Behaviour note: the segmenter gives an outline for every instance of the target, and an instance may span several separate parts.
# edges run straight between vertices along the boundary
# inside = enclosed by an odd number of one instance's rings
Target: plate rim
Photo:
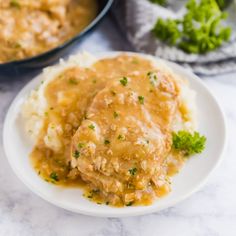
[[[108,214],[107,212],[95,212],[91,209],[87,211],[83,210],[74,209],[70,207],[66,206],[59,202],[48,198],[43,194],[39,191],[37,191],[37,187],[34,188],[21,177],[15,168],[11,158],[8,157],[10,156],[6,142],[8,134],[7,129],[11,120],[10,117],[16,105],[20,99],[22,100],[27,95],[26,91],[41,77],[42,73],[32,78],[17,94],[11,103],[6,114],[3,125],[2,138],[3,136],[3,146],[5,157],[6,157],[11,168],[19,180],[32,192],[47,202],[51,203],[53,205],[72,212],[91,216],[102,217],[116,217],[118,218],[123,217],[136,216],[148,214],[158,212],[162,210],[173,206],[181,202],[189,197],[194,193],[198,191],[201,187],[205,185],[211,175],[224,159],[224,154],[227,147],[227,127],[226,118],[222,108],[220,104],[215,96],[208,88],[199,77],[189,70],[175,63],[148,54],[125,51],[113,51],[109,52],[105,52],[91,53],[99,58],[106,57],[112,57],[121,53],[123,53],[145,57],[164,62],[168,66],[172,69],[175,68],[180,72],[185,74],[187,78],[191,77],[194,81],[200,85],[209,94],[221,116],[221,121],[223,130],[222,145],[218,158],[215,163],[211,167],[207,175],[198,184],[185,194],[168,204],[162,206],[154,207],[152,205],[145,207],[141,208],[137,211],[123,212],[117,212]]]

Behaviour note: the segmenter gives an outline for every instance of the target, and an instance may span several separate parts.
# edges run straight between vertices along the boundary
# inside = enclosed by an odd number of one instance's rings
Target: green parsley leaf
[[[124,140],[125,139],[124,135],[119,134],[118,136],[118,140]]]
[[[130,206],[134,203],[132,202],[130,202],[126,204],[126,206]]]
[[[117,112],[115,110],[113,114],[114,118],[117,118],[119,116]]]
[[[85,143],[78,143],[78,147],[79,149],[85,147]]]
[[[105,138],[104,143],[106,145],[110,144],[110,142],[107,138],[106,140]]]
[[[154,72],[148,72],[147,75],[149,79],[151,84],[154,86],[157,84],[157,79],[158,81],[157,74]]]
[[[139,103],[143,105],[144,103],[144,97],[142,96],[138,96]]]
[[[21,7],[20,3],[16,0],[11,0],[10,2],[10,6],[13,7],[20,8]]]
[[[123,77],[120,81],[120,83],[124,86],[126,86],[128,82],[128,81],[127,77]]]
[[[176,45],[179,40],[181,37],[181,33],[179,29],[179,22],[178,20],[168,19],[164,20],[164,19],[159,18],[156,23],[153,30],[152,31],[156,37],[157,37],[162,41],[170,45]]]
[[[80,153],[77,149],[73,154],[73,158],[74,156],[77,160],[80,156]]]
[[[205,148],[206,138],[205,136],[201,136],[198,132],[194,132],[192,135],[190,132],[182,130],[183,131],[178,131],[177,133],[173,133],[172,139],[173,143],[173,148],[180,151],[184,153],[185,156],[189,156],[196,153],[201,153]]]
[[[95,126],[92,124],[87,127],[91,129],[91,130],[95,130]]]
[[[68,82],[69,84],[73,85],[77,85],[78,83],[78,81],[74,78],[70,78]]]
[[[130,176],[131,175],[133,176],[136,175],[137,171],[137,168],[136,167],[129,169]]]
[[[55,181],[59,181],[59,180],[58,176],[56,172],[53,172],[50,174],[50,178],[54,180]]]

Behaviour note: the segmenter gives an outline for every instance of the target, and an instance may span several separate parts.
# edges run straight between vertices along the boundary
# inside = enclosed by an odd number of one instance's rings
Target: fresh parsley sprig
[[[219,47],[226,41],[230,39],[231,32],[231,28],[227,27],[222,24],[222,20],[227,19],[227,14],[221,11],[216,1],[217,0],[201,0],[199,3],[195,0],[189,0],[186,5],[187,12],[182,19],[168,19],[164,20],[160,18],[157,21],[152,31],[154,35],[162,41],[170,45],[174,45],[189,53],[204,53],[215,50]]]
[[[193,154],[200,153],[205,149],[206,139],[206,137],[205,136],[201,136],[198,132],[194,132],[193,134],[187,131],[183,130],[181,131],[176,132],[178,133],[173,133],[172,140],[172,145],[174,149],[183,152],[183,153],[185,156],[189,156]]]

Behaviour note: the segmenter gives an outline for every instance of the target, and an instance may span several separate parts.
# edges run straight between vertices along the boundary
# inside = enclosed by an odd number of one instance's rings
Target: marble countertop
[[[236,138],[236,73],[233,73],[202,79],[208,87],[216,96],[226,114],[228,130],[228,146],[224,160],[217,170],[213,173],[205,186],[199,191],[186,200],[175,206],[157,213],[144,216],[124,218],[123,219],[90,217],[72,213],[51,205],[29,191],[16,177],[10,167],[5,157],[3,150],[1,136],[0,149],[0,236],[32,236],[30,235],[43,236],[72,236],[76,235],[81,236],[155,236],[159,235],[168,236],[236,236]],[[84,49],[92,52],[114,50],[131,50],[127,41],[123,38],[121,33],[117,30],[111,19],[107,18],[83,43],[78,46],[78,50]],[[9,106],[12,100],[20,89],[26,84],[29,79],[7,83],[0,82],[0,128],[2,131],[4,117]]]

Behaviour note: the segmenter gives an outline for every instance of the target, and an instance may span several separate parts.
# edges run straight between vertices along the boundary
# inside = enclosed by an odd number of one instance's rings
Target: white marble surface
[[[63,210],[51,205],[29,191],[16,177],[8,164],[3,151],[1,137],[0,152],[0,236],[29,236],[33,235],[40,236],[52,236],[56,235],[67,236],[71,236],[75,235],[82,236],[139,236],[143,235],[148,236],[218,236],[236,236],[236,119],[236,73],[207,78],[204,78],[204,82],[217,97],[225,112],[227,119],[229,141],[227,150],[224,160],[220,166],[213,174],[205,186],[199,191],[183,202],[173,207],[158,213],[144,216],[119,219],[111,218],[112,219],[91,217],[76,214]],[[90,51],[119,50],[130,50],[129,45],[119,32],[108,17],[99,27],[94,33],[87,38],[79,47]],[[20,89],[28,80],[8,83],[0,82],[0,129],[2,130],[4,117],[10,103]]]

